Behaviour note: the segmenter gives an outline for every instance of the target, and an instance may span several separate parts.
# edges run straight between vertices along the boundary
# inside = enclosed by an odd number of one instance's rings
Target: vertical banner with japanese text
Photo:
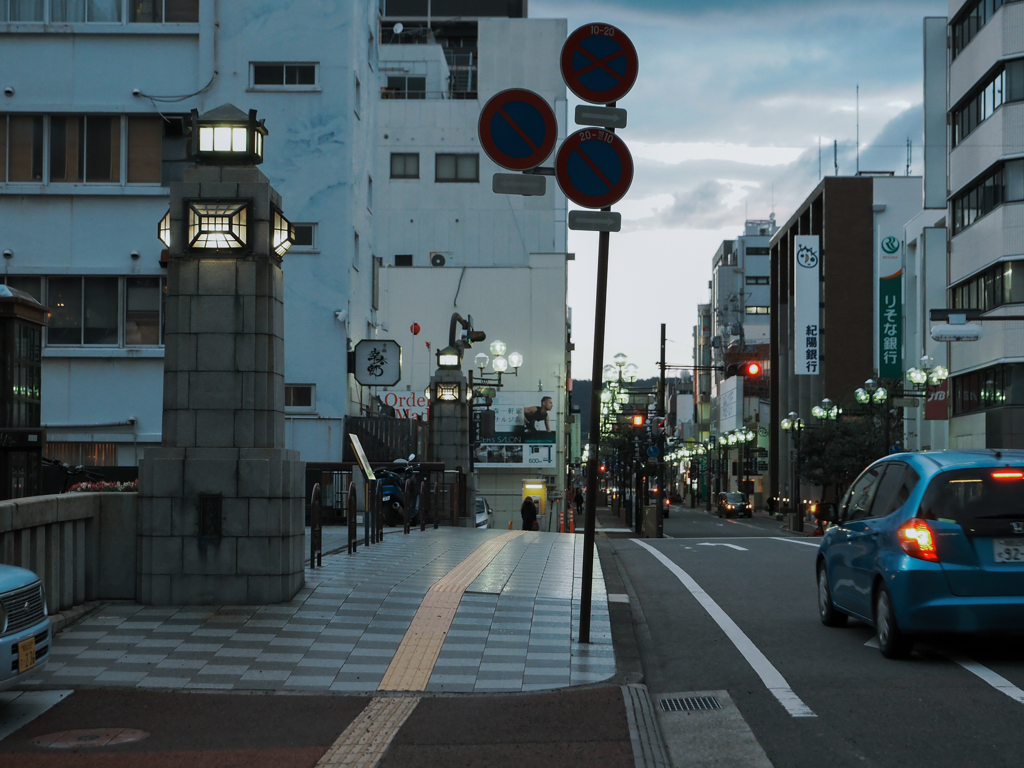
[[[794,237],[794,307],[793,311],[794,325],[794,374],[799,375],[817,375],[820,371],[820,337],[819,333],[820,315],[820,237],[802,235]]]
[[[880,378],[903,378],[902,341],[902,244],[900,238],[893,236],[888,236],[880,239],[878,253],[879,263],[879,349],[878,370]]]

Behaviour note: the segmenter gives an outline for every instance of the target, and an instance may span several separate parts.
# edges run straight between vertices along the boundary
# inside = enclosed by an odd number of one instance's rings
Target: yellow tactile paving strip
[[[488,540],[472,552],[469,556],[432,586],[425,596],[389,666],[378,688],[381,691],[423,691],[426,687],[464,592],[507,543],[524,533],[520,531],[505,534]]]
[[[338,738],[317,763],[317,767],[330,768],[341,766],[356,768],[371,768],[379,762],[396,734],[419,703],[419,697],[403,697],[399,698],[374,698]]]

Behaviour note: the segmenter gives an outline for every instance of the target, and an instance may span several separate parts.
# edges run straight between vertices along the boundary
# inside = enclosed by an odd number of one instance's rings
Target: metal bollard
[[[356,553],[358,545],[356,522],[356,507],[357,503],[355,482],[351,482],[349,488],[347,499],[346,511],[347,517],[348,549],[348,554]]]
[[[420,528],[421,532],[426,531],[426,517],[429,505],[428,490],[428,484],[425,478],[421,481],[420,488],[420,493],[419,497],[420,501]]]

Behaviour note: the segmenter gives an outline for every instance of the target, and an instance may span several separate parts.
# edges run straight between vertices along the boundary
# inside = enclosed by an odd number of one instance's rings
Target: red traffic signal
[[[632,417],[632,423],[634,427],[640,427],[644,426],[644,415],[637,414]]]
[[[484,341],[486,338],[486,333],[482,331],[477,331],[469,330],[465,336],[465,341],[467,346],[472,346],[476,342]]]
[[[725,366],[725,374],[726,378],[734,376],[743,376],[747,378],[756,378],[762,375],[763,371],[763,367],[761,363],[757,361],[748,361],[741,363],[730,363]]]

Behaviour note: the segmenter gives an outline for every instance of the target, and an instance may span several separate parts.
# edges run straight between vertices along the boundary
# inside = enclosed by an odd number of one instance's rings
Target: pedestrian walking
[[[577,518],[582,514],[582,509],[584,502],[584,497],[581,488],[577,487],[575,493],[573,500],[575,506]]]
[[[532,497],[526,497],[524,500],[520,510],[523,523],[522,530],[527,531],[538,530],[539,528],[537,509]]]

